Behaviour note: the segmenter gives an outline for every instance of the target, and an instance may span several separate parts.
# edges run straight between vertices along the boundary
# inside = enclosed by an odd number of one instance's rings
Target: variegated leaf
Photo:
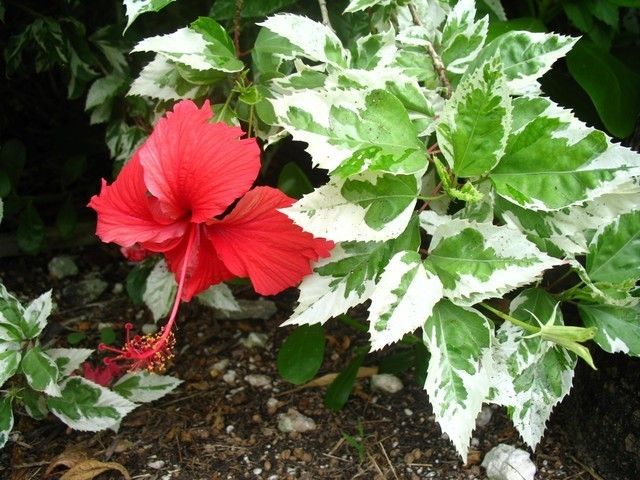
[[[353,176],[347,179],[333,179],[327,184],[306,195],[292,206],[281,211],[305,230],[316,236],[336,241],[381,241],[396,238],[406,227],[411,217],[415,205],[418,188],[416,176],[410,175],[376,175],[366,173]]]
[[[288,14],[277,14],[258,24],[285,38],[300,50],[301,55],[313,61],[319,62],[341,67],[346,67],[349,62],[349,53],[344,49],[340,40],[330,28],[320,23],[303,16]]]
[[[47,324],[47,320],[52,310],[51,289],[49,291],[43,294],[28,305],[23,314],[24,319],[28,327],[28,338],[33,339],[39,335]]]
[[[345,13],[351,13],[363,10],[370,8],[374,6],[386,6],[391,4],[393,0],[351,0],[348,5],[344,12]]]
[[[547,421],[553,409],[568,393],[571,387],[577,358],[563,348],[537,337],[530,337],[529,332],[506,321],[497,332],[493,355],[495,368],[492,370],[490,399],[494,402],[508,407],[510,415],[514,424],[524,440],[531,448],[535,448],[543,435]],[[555,313],[555,325],[562,325],[562,315],[556,308],[556,300],[542,289],[530,289],[522,292],[511,302],[510,315],[524,322],[537,326],[539,319],[543,324]]]
[[[13,348],[2,349],[3,345],[0,345],[0,387],[2,387],[8,379],[12,377],[18,370],[22,356],[19,345],[17,344],[13,344]],[[6,343],[12,343],[11,341]]]
[[[160,259],[156,264],[147,278],[145,289],[142,297],[144,302],[151,311],[154,319],[156,322],[167,315],[174,301],[177,289],[177,285],[173,273],[170,272],[164,259]]]
[[[60,377],[66,377],[70,375],[81,366],[81,365],[94,351],[90,349],[72,348],[52,348],[45,351],[45,352],[50,358],[54,360],[60,373]]]
[[[23,357],[20,366],[23,373],[28,384],[32,389],[40,392],[44,392],[48,395],[58,397],[61,393],[58,384],[59,370],[55,361],[45,353],[37,345],[28,350]]]
[[[488,223],[477,223],[459,219],[454,219],[429,231],[433,236],[425,266],[429,269],[437,273],[444,286],[444,296],[461,305],[472,305],[488,298],[499,297],[516,288],[539,280],[545,270],[563,262],[543,253],[519,231],[506,227],[501,227]]]
[[[402,251],[395,254],[386,266],[371,296],[372,300],[369,310],[369,332],[371,339],[371,350],[377,350],[403,338],[406,333],[410,333],[423,325],[426,319],[431,315],[434,305],[441,299],[443,294],[441,282],[435,275],[425,270],[420,255],[414,251]]]
[[[113,385],[111,389],[123,397],[135,403],[144,403],[154,401],[162,397],[176,388],[183,381],[171,376],[154,374],[146,372],[136,372],[134,373],[128,373],[123,376]]]
[[[240,307],[231,290],[226,284],[222,283],[212,286],[200,294],[196,298],[203,304],[216,309],[228,311],[239,311]]]
[[[485,46],[469,68],[471,70],[481,65],[498,52],[501,58],[509,92],[514,95],[536,94],[541,90],[537,80],[550,69],[553,63],[560,58],[564,57],[578,39],[557,34],[522,31],[512,31],[501,35]]]
[[[469,75],[464,76],[450,100],[446,103],[436,129],[438,144],[445,158],[456,174],[461,177],[468,177],[484,175],[497,165],[505,150],[511,125],[511,102],[502,72],[499,57],[494,57]]]
[[[205,85],[195,85],[183,79],[178,72],[175,62],[169,60],[158,54],[150,63],[146,65],[131,85],[128,95],[134,95],[145,96],[162,100],[177,100],[189,98],[197,98],[203,96],[209,87]]]
[[[123,0],[124,6],[126,7],[127,23],[125,30],[126,31],[136,18],[142,14],[148,12],[157,12],[176,0]]]
[[[578,310],[585,326],[590,327],[596,327],[595,341],[601,348],[610,353],[622,352],[629,355],[640,356],[640,306],[624,307],[610,305],[578,303]]]
[[[561,108],[548,99],[523,97],[513,102],[513,132],[509,137],[504,156],[489,175],[498,193],[511,201],[528,209],[548,211],[557,210],[588,201],[613,191],[634,176],[640,175],[640,155],[624,147],[611,143],[604,133],[588,127],[576,119],[570,111]]]
[[[424,341],[431,355],[427,372],[425,387],[437,421],[442,429],[450,438],[462,458],[466,459],[471,434],[476,425],[475,420],[489,391],[488,372],[492,369],[491,348],[493,341],[493,327],[490,321],[477,311],[470,308],[458,306],[447,300],[442,300],[434,307],[433,312],[424,325]]]
[[[0,449],[3,448],[6,443],[13,428],[14,423],[14,419],[12,407],[12,401],[11,397],[7,395],[3,395],[0,399]]]
[[[486,39],[488,28],[488,17],[486,16],[475,22],[476,13],[475,0],[459,0],[448,16],[442,30],[441,55],[444,65],[448,71],[457,74],[463,74],[469,63],[475,59],[482,48]]]
[[[109,428],[115,428],[124,417],[128,413],[134,409],[137,405],[120,395],[79,376],[73,376],[60,383],[61,391],[61,396],[47,398],[47,405],[51,412],[71,428],[82,431],[97,431]]]

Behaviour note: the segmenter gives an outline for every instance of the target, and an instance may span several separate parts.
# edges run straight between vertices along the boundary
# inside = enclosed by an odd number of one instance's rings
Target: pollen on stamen
[[[121,349],[116,348],[103,344],[98,345],[99,350],[113,352],[114,356],[103,359],[104,364],[120,364],[129,371],[145,370],[149,372],[155,372],[160,373],[164,372],[170,360],[174,357],[175,339],[173,332],[164,333],[164,326],[158,333],[141,336],[137,335],[130,339],[130,332],[133,327],[130,323],[125,325],[126,335],[126,341]]]

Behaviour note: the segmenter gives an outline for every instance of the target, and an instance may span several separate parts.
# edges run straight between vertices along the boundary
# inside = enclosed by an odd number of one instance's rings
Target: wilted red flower
[[[186,100],[175,105],[173,111],[159,121],[151,135],[123,168],[116,180],[110,186],[103,180],[101,192],[88,203],[98,213],[97,234],[104,242],[114,242],[127,249],[134,247],[163,254],[178,283],[178,292],[169,320],[158,337],[134,337],[120,350],[102,346],[117,353],[116,359],[131,362],[138,368],[153,367],[152,360],[170,344],[171,333],[180,300],[187,301],[210,286],[235,277],[249,277],[257,293],[271,295],[298,284],[303,277],[311,272],[310,262],[328,255],[334,243],[311,236],[278,210],[289,206],[295,201],[278,190],[270,187],[257,187],[249,191],[258,174],[260,166],[260,150],[254,138],[240,139],[244,132],[239,128],[220,123],[210,123],[212,112],[208,101],[199,109],[192,101]],[[229,213],[225,213],[238,197],[242,197]]]
[[[113,381],[123,373],[122,368],[116,364],[112,363],[108,363],[102,366],[93,367],[89,362],[85,362],[82,364],[83,372],[83,377],[96,383],[102,386],[108,387]]]

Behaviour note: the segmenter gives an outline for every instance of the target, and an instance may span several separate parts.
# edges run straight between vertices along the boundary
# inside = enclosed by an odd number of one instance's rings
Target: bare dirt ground
[[[168,372],[185,381],[176,391],[160,400],[137,409],[124,420],[119,432],[86,433],[70,431],[54,417],[38,423],[21,414],[16,420],[17,432],[0,453],[0,479],[61,478],[69,464],[81,457],[116,463],[134,479],[337,479],[419,479],[466,480],[487,478],[480,464],[485,453],[501,442],[525,448],[503,410],[494,410],[489,424],[476,430],[466,465],[462,462],[436,424],[425,392],[415,384],[411,371],[401,377],[405,387],[395,395],[371,391],[369,378],[361,378],[344,410],[335,414],[323,407],[324,388],[297,388],[278,377],[275,359],[278,349],[289,330],[277,326],[287,317],[296,299],[295,290],[274,298],[278,311],[270,320],[229,320],[215,317],[210,309],[194,304],[181,306],[176,359]],[[1,259],[0,276],[8,289],[27,299],[53,286],[58,307],[47,338],[64,347],[69,331],[84,331],[88,336],[81,346],[95,348],[99,324],[112,324],[117,332],[131,320],[139,327],[151,319],[147,310],[133,306],[121,286],[129,269],[111,248],[94,246],[72,252],[81,273],[57,283],[47,275],[48,256]],[[553,417],[546,435],[532,456],[538,468],[537,480],[582,480],[602,478],[591,467],[588,455],[575,450]],[[340,371],[348,362],[352,344],[365,339],[353,339],[353,332],[336,323],[328,323],[327,353],[319,375]],[[73,292],[73,283],[93,272],[109,283],[109,288],[96,300],[86,304],[60,292]],[[293,408],[315,421],[316,429],[301,433],[282,433],[278,427],[278,417]],[[266,334],[266,345],[249,348],[241,343],[252,331]],[[261,387],[251,386],[246,375],[264,375]],[[124,477],[115,469],[95,478],[119,479]],[[235,292],[241,297],[252,296],[242,287]],[[364,365],[376,365],[376,357],[370,355]],[[49,477],[43,477],[47,467],[57,466]],[[606,480],[624,480],[624,477],[606,477]]]

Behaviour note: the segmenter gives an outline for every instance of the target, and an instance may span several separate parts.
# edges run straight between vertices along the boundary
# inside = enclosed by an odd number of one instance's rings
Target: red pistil
[[[130,333],[133,328],[131,323],[125,324],[126,340],[121,350],[104,344],[99,345],[99,350],[115,353],[114,357],[108,357],[103,360],[104,364],[121,363],[130,371],[143,370],[154,372],[161,372],[165,370],[168,361],[174,357],[175,337],[173,331],[188,267],[191,251],[194,243],[197,227],[192,226],[189,233],[189,239],[185,254],[176,295],[170,316],[167,322],[158,333],[141,336],[135,335],[132,339]]]

